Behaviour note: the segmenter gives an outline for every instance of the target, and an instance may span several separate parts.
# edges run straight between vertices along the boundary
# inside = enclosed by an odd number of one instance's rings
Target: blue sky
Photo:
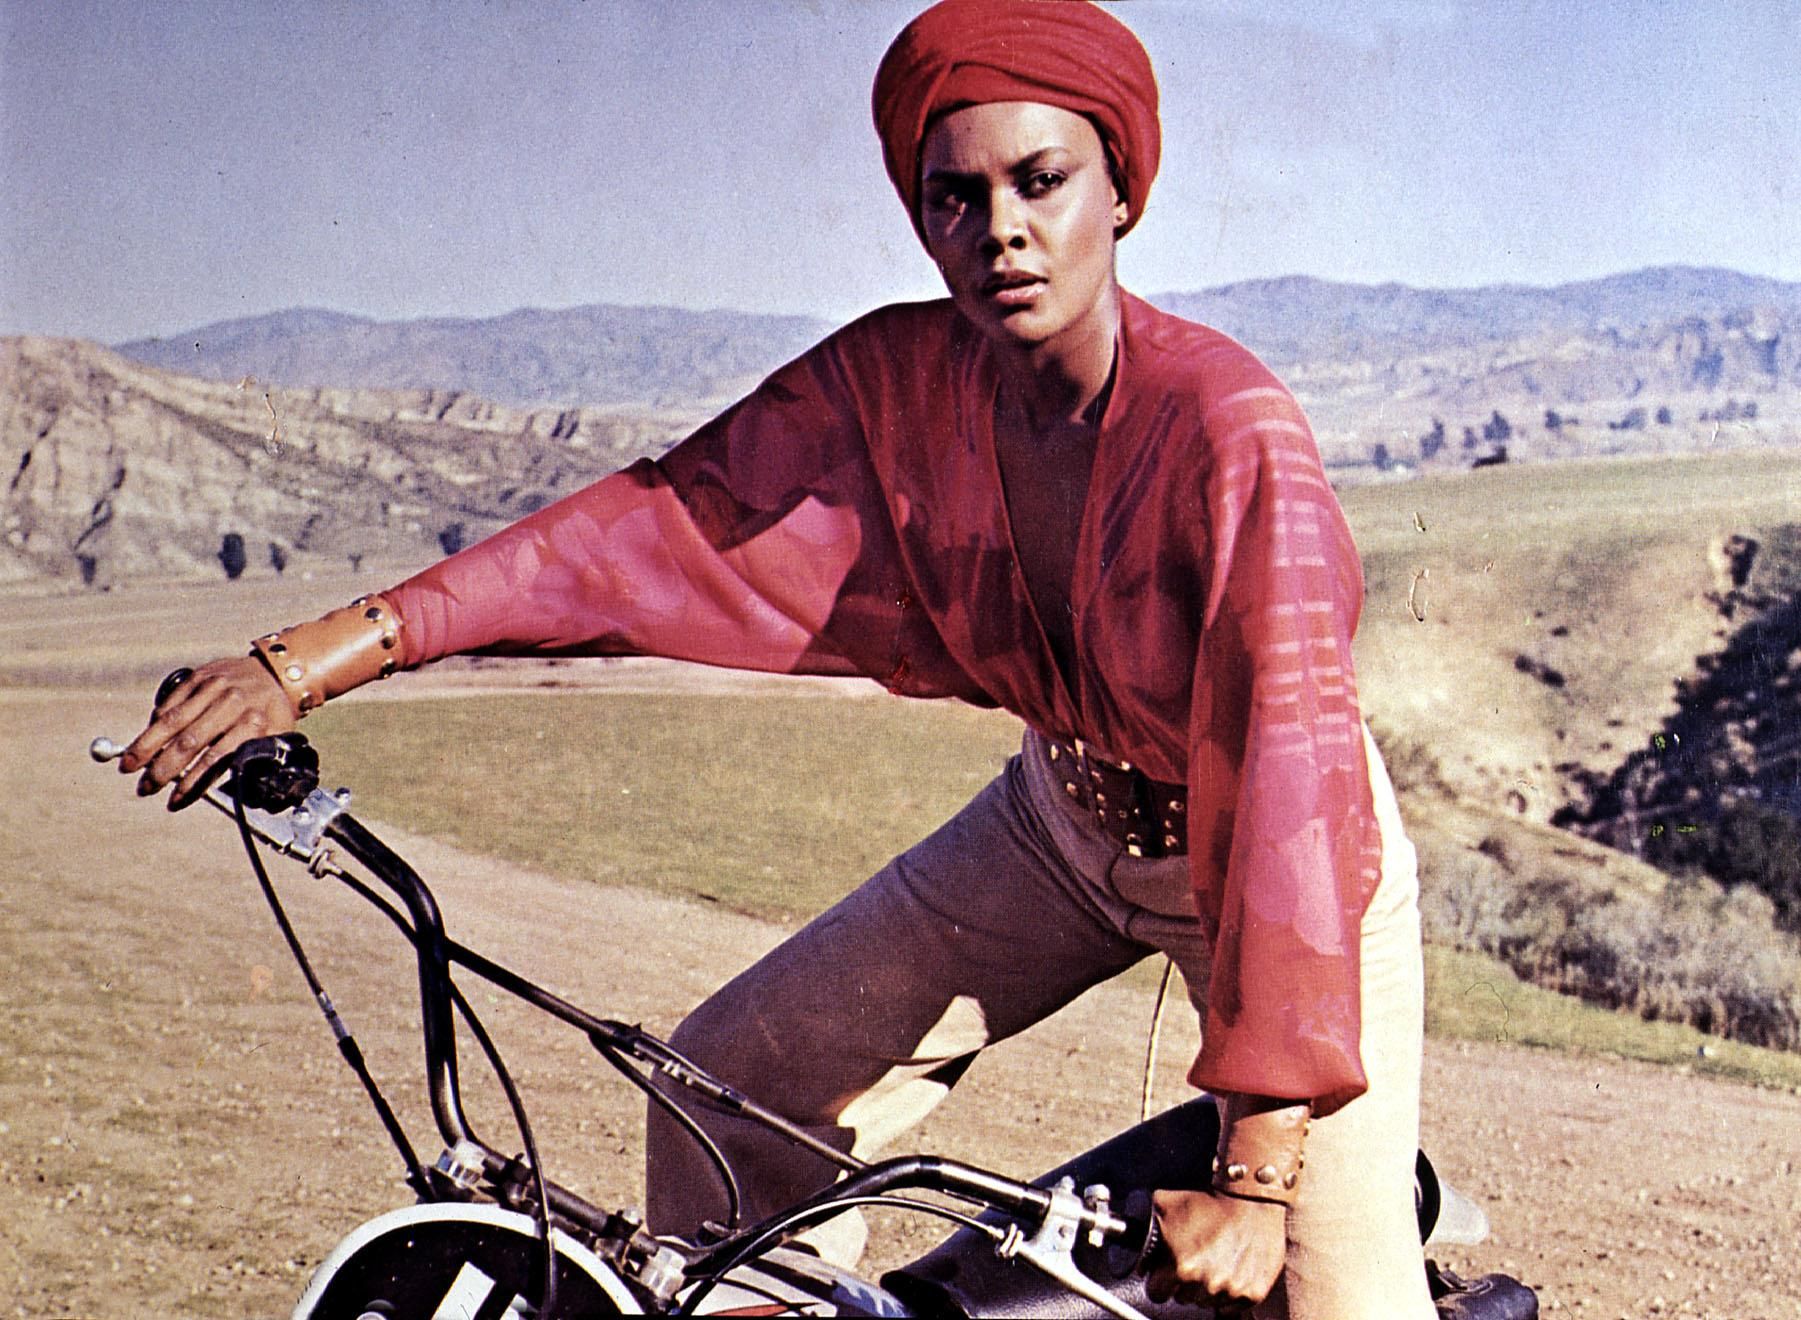
[[[392,319],[619,301],[804,313],[842,320],[884,300],[935,295],[935,278],[886,182],[868,112],[868,84],[885,45],[918,6],[881,0],[445,0],[358,4],[348,0],[0,0],[0,330],[119,340],[304,304]],[[1801,281],[1801,7],[1790,0],[1596,1],[1314,0],[1279,7],[1242,0],[1125,0],[1114,7],[1145,39],[1164,89],[1166,153],[1144,220],[1121,247],[1121,278],[1146,294],[1284,274],[1426,286],[1561,282],[1665,263],[1716,265]]]

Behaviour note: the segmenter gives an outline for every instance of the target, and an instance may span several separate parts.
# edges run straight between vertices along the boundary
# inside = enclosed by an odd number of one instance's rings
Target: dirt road
[[[394,1158],[306,998],[222,819],[208,811],[169,816],[132,798],[127,782],[86,759],[91,736],[134,730],[145,686],[105,676],[85,685],[16,682],[0,689],[0,1310],[31,1317],[284,1316],[312,1266],[357,1219],[405,1201]],[[1684,1315],[1756,1320],[1801,1316],[1801,1099],[1610,1060],[1562,1057],[1497,1042],[1429,1047],[1424,1140],[1445,1172],[1489,1207],[1495,1232],[1486,1247],[1443,1253],[1456,1269],[1508,1268],[1539,1287],[1547,1314],[1617,1317]],[[435,882],[455,933],[592,1008],[661,1028],[779,935],[777,929],[709,908],[525,874],[396,832],[394,838]],[[919,1145],[1027,1173],[1050,1165],[1135,1118],[1148,996],[1108,987],[982,1061],[921,1134]],[[549,1167],[603,1202],[637,1200],[638,1102],[571,1038],[554,1040],[497,1005],[492,1022],[535,1105]],[[383,928],[354,903],[296,872],[285,884],[329,986],[406,1115],[417,1121],[409,973]],[[1193,1028],[1178,1011],[1158,1082],[1160,1103],[1176,1101]],[[924,1240],[889,1236],[879,1253],[896,1260]],[[471,1106],[480,1128],[505,1130],[492,1103]],[[0,601],[0,631],[34,608]]]

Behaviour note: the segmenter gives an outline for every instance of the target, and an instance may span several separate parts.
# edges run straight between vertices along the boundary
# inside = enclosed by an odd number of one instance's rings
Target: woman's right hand
[[[150,797],[172,782],[176,785],[168,806],[172,811],[188,804],[238,746],[252,739],[292,731],[297,722],[287,693],[261,660],[255,655],[216,660],[199,668],[159,704],[147,726],[126,749],[118,764],[123,773],[143,772],[138,785],[138,794]]]

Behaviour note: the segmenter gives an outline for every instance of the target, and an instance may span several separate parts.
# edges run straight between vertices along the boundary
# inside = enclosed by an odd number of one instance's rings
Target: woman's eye
[[[1042,196],[1057,188],[1064,180],[1064,176],[1058,171],[1039,171],[1029,176],[1027,180],[1026,191],[1029,196]]]

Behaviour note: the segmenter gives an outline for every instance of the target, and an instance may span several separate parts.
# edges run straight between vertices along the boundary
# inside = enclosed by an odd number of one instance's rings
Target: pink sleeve
[[[855,668],[820,641],[848,583],[870,576],[869,552],[883,557],[885,518],[855,416],[829,341],[770,377],[757,391],[657,461],[644,460],[541,510],[386,592],[402,620],[403,668],[459,653],[644,654],[780,672],[850,673]]]
[[[1220,839],[1228,855],[1194,861],[1224,881],[1201,892],[1217,932],[1201,1050],[1190,1077],[1203,1088],[1310,1100],[1327,1113],[1367,1089],[1359,1051],[1361,920],[1379,875],[1380,854],[1350,651],[1363,594],[1360,564],[1299,406],[1271,377],[1221,397],[1209,410],[1206,428],[1218,439],[1207,494],[1213,561],[1193,715],[1190,761],[1191,802],[1231,818],[1200,829],[1199,837]]]

